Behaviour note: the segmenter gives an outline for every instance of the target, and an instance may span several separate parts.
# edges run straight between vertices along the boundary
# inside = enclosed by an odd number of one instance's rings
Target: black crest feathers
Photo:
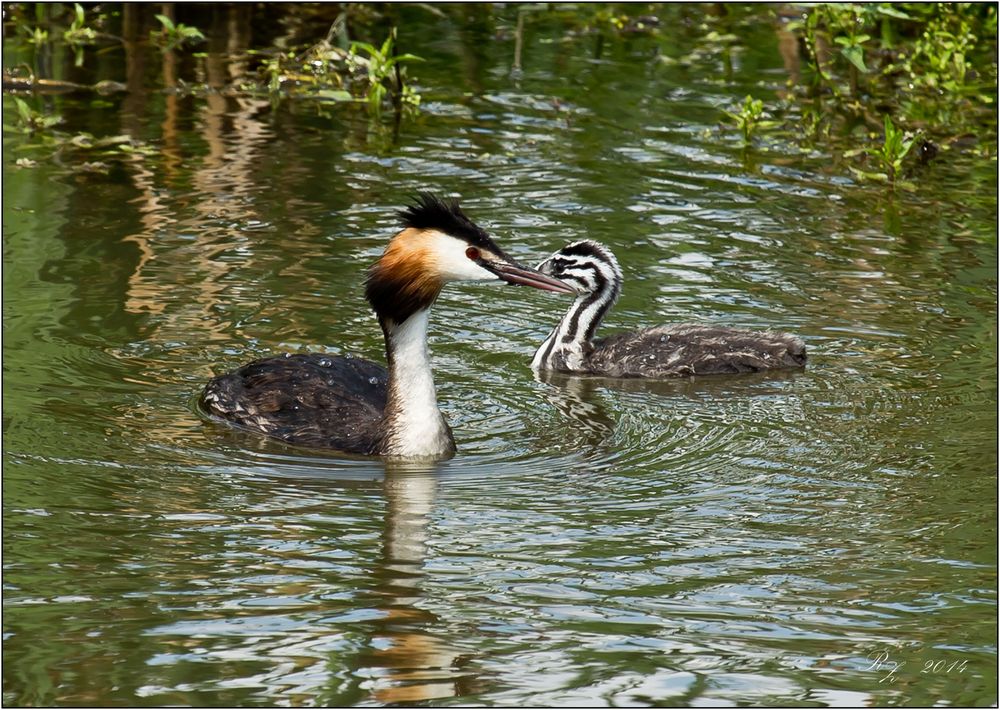
[[[414,199],[414,203],[398,213],[404,227],[419,229],[434,229],[465,240],[472,244],[498,253],[502,253],[486,232],[465,215],[456,200],[440,198],[433,194],[424,192],[417,195]]]

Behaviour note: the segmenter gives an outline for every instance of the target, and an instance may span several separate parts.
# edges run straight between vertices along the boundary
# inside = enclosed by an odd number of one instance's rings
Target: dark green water
[[[527,23],[520,73],[512,73],[514,9],[432,15],[404,9],[424,104],[398,134],[351,108],[261,99],[164,94],[160,53],[148,49],[134,90],[109,97],[75,94],[36,100],[65,117],[61,131],[132,135],[155,146],[156,154],[115,162],[107,174],[78,173],[72,154],[23,169],[29,138],[5,131],[3,144],[4,586],[3,699],[7,705],[451,705],[988,705],[997,703],[996,162],[952,153],[922,169],[913,194],[855,182],[821,150],[806,154],[773,137],[746,155],[735,132],[719,129],[720,112],[748,92],[772,97],[787,81],[773,28],[763,22],[737,27],[742,42],[725,55],[694,29],[698,5],[669,16],[660,44],[700,55],[684,66],[650,63],[653,39],[609,42],[595,59],[593,38],[564,41],[565,27],[540,17]],[[382,359],[381,333],[363,301],[361,275],[394,231],[394,211],[423,188],[451,194],[518,259],[534,263],[569,240],[590,236],[612,245],[624,267],[627,287],[605,330],[684,320],[786,330],[806,339],[812,359],[804,373],[647,383],[570,379],[538,382],[527,364],[566,302],[551,293],[473,285],[448,287],[432,314],[431,341],[439,397],[460,448],[455,459],[427,469],[318,456],[261,442],[201,421],[193,401],[209,376],[259,356],[299,350],[346,352]],[[218,11],[207,57],[174,67],[181,77],[227,83],[242,70],[222,57],[226,11]],[[124,56],[104,52],[84,82],[124,78]],[[31,55],[12,40],[4,45],[5,67]]]

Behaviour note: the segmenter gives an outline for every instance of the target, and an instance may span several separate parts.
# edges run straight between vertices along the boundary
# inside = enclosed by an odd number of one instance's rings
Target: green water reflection
[[[854,184],[824,156],[764,145],[748,160],[737,137],[718,130],[719,108],[754,89],[779,92],[787,78],[772,26],[750,23],[731,57],[709,52],[691,67],[652,66],[649,37],[607,44],[598,59],[589,40],[566,41],[559,19],[537,19],[525,39],[520,72],[511,73],[515,8],[453,9],[444,18],[400,8],[422,57],[423,109],[398,132],[351,108],[160,91],[170,75],[225,83],[245,69],[225,58],[264,31],[236,6],[213,15],[213,41],[202,64],[174,66],[141,44],[103,55],[94,80],[125,78],[130,91],[96,101],[78,94],[46,98],[66,119],[62,130],[134,135],[158,147],[157,155],[118,160],[106,175],[73,171],[71,158],[18,168],[28,138],[5,132],[3,162],[4,700],[9,705],[572,704],[990,705],[996,703],[996,164],[957,153],[926,167],[913,194]],[[394,229],[394,210],[421,188],[455,194],[515,258],[531,262],[584,235],[610,244],[628,279],[607,330],[686,320],[793,331],[807,340],[813,360],[802,373],[649,383],[534,377],[529,357],[566,304],[551,294],[468,285],[444,292],[432,316],[431,343],[441,404],[455,431],[459,456],[430,470],[305,454],[210,426],[193,409],[197,391],[210,375],[258,356],[308,348],[382,358],[381,333],[363,302],[361,275]],[[678,9],[671,41],[696,47],[689,9]],[[5,66],[29,50],[9,40]]]

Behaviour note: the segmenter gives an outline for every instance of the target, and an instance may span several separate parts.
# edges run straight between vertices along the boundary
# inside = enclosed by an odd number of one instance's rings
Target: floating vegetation
[[[419,104],[419,92],[407,80],[404,64],[421,60],[416,55],[398,52],[397,28],[393,26],[378,44],[349,37],[348,28],[350,18],[359,17],[366,23],[381,18],[366,7],[346,6],[321,40],[290,47],[247,48],[230,56],[229,60],[253,67],[256,62],[257,70],[237,76],[222,92],[233,96],[266,94],[276,100],[287,98],[315,99],[320,101],[366,104],[373,115],[379,115],[384,108],[416,108]],[[83,66],[86,56],[85,50],[103,41],[125,43],[127,39],[106,34],[99,28],[110,21],[107,13],[88,14],[81,5],[66,6],[36,4],[34,23],[27,18],[27,6],[14,6],[9,23],[31,44],[45,49],[47,56],[60,44],[74,51],[74,66]],[[210,40],[202,30],[165,14],[154,14],[153,18],[158,26],[147,33],[148,43],[164,52],[189,52],[193,46]],[[15,71],[4,68],[4,90],[52,93],[93,89],[97,87],[45,76],[45,71]],[[220,87],[205,83],[179,80],[164,88],[173,94],[201,95],[220,91]],[[206,54],[190,54],[196,59],[205,60]],[[105,80],[102,84],[123,85],[119,82]]]
[[[60,116],[52,114],[47,115],[34,109],[19,97],[13,97],[17,111],[17,120],[16,125],[10,126],[4,123],[4,130],[32,134],[43,131],[59,124],[62,120]]]
[[[65,172],[85,173],[89,172],[108,173],[115,161],[128,160],[141,160],[158,154],[157,149],[145,142],[128,135],[115,135],[98,138],[87,132],[68,133],[54,129],[63,121],[59,115],[44,114],[32,108],[21,98],[13,97],[18,113],[16,125],[4,124],[4,130],[30,134],[34,140],[21,146],[18,150],[32,150],[39,159],[56,159]],[[23,157],[14,161],[18,168],[36,168],[39,164],[38,159]]]
[[[970,150],[981,154],[995,152],[997,125],[996,89],[997,83],[997,7],[992,4],[948,3],[819,3],[800,6],[784,6],[772,11],[789,79],[784,90],[771,99],[746,97],[742,105],[721,111],[729,128],[740,135],[745,149],[756,144],[755,138],[765,134],[782,142],[781,150],[817,150],[834,155],[833,165],[844,165],[858,179],[911,190],[914,168],[935,158],[942,150]],[[733,76],[731,50],[742,41],[731,9],[721,8],[720,14],[705,16],[698,47],[682,56],[658,53],[657,65],[688,67],[696,62],[721,62],[726,78]]]
[[[821,3],[802,7],[801,15],[784,24],[804,49],[806,81],[790,86],[787,107],[791,116],[801,116],[802,136],[821,140],[847,158],[866,156],[878,162],[877,171],[849,168],[855,176],[897,186],[909,160],[923,162],[957,144],[968,148],[970,135],[981,150],[995,143],[997,124],[995,97],[997,82],[996,44],[998,11],[994,4],[948,3]],[[865,144],[859,148],[845,149],[846,144],[860,140]],[[922,148],[918,153],[910,150],[918,141]]]
[[[3,69],[4,92],[16,94],[13,99],[16,110],[3,129],[26,137],[20,149],[37,151],[16,165],[28,169],[43,160],[73,155],[82,171],[102,172],[117,158],[142,159],[151,150],[145,142],[120,136],[96,139],[88,133],[56,130],[63,123],[58,108],[60,94],[95,93],[94,105],[100,105],[100,97],[129,90],[129,82],[104,79],[94,84],[53,76],[53,58],[71,51],[74,67],[86,70],[105,45],[125,47],[133,56],[162,57],[163,85],[159,91],[173,97],[220,95],[238,98],[268,97],[275,106],[286,100],[315,102],[319,110],[334,103],[365,111],[375,125],[380,123],[383,112],[390,111],[397,117],[392,130],[398,130],[401,116],[418,109],[421,95],[407,78],[405,65],[421,59],[414,54],[398,52],[398,30],[392,25],[376,44],[351,36],[350,28],[381,21],[383,16],[363,6],[346,6],[318,41],[291,43],[280,41],[258,49],[248,45],[227,54],[224,61],[240,67],[224,85],[206,69],[213,55],[194,51],[195,47],[212,41],[211,32],[180,20],[173,13],[186,11],[176,6],[167,14],[154,14],[136,6],[123,7],[96,6],[88,11],[78,3],[69,6],[60,4],[11,5],[6,24],[34,48],[30,61]],[[194,82],[175,71],[181,61],[197,66]],[[287,14],[290,18],[307,18],[324,8],[308,6]],[[105,26],[121,26],[122,37],[105,32]],[[93,76],[84,71],[75,76]]]
[[[310,98],[328,102],[365,102],[373,115],[378,116],[388,103],[397,111],[419,106],[420,97],[415,88],[405,81],[405,62],[422,61],[414,54],[396,54],[396,29],[392,28],[387,38],[378,46],[360,41],[352,42],[347,50],[331,43],[331,37],[337,30],[333,26],[325,39],[298,54],[292,51],[273,52],[263,57],[259,71],[260,80],[256,83],[244,82],[238,89],[243,92],[258,93],[265,91],[273,98],[291,97]]]
[[[825,94],[836,99],[835,110],[849,109],[853,98],[863,103],[875,100],[889,101],[904,119],[924,122],[946,131],[954,124],[953,112],[914,115],[909,108],[916,102],[938,106],[948,104],[982,110],[993,105],[997,73],[995,54],[997,21],[996,6],[964,3],[890,4],[821,3],[806,10],[804,16],[788,23],[785,28],[796,34],[804,44],[811,81],[802,98]]]
[[[522,59],[538,40],[534,26],[554,22],[562,28],[562,42],[595,42],[591,59],[601,62],[607,53],[626,51],[637,71],[676,73],[681,87],[690,69],[712,67],[714,83],[740,87],[741,104],[718,106],[724,132],[741,141],[747,169],[756,150],[817,151],[832,156],[831,166],[861,179],[899,186],[917,163],[954,149],[988,155],[996,151],[997,11],[996,4],[946,3],[820,3],[762,8],[742,5],[710,4],[705,6],[524,4],[516,6],[516,24],[483,5],[467,11],[493,20],[496,41],[513,40],[512,76],[523,76]],[[283,102],[309,103],[320,116],[342,111],[365,111],[373,134],[386,130],[388,113],[397,132],[402,118],[419,112],[421,92],[406,72],[422,59],[402,46],[404,15],[390,6],[310,4],[252,8],[244,14],[274,18],[281,29],[254,46],[249,34],[234,45],[222,42],[228,35],[204,4],[164,5],[160,15],[144,5],[7,4],[8,37],[18,37],[24,66],[4,69],[5,91],[40,94],[90,92],[104,96],[150,81],[149,67],[159,61],[162,93],[174,96],[222,96],[269,100],[274,110]],[[749,35],[772,29],[788,74],[787,84],[740,86],[740,54],[746,51]],[[34,139],[58,124],[58,100],[22,107],[9,128]],[[91,85],[99,54],[126,48],[134,77],[111,77]],[[431,5],[416,5],[438,18],[457,17]],[[67,57],[83,72],[69,71]],[[667,31],[679,22],[683,33]]]

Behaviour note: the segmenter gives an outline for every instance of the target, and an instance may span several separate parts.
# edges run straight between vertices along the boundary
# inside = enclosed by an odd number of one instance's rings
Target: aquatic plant
[[[838,79],[838,70],[845,69],[850,92],[855,97],[858,93],[859,77],[870,72],[869,65],[866,61],[866,47],[873,36],[863,29],[867,26],[866,18],[871,12],[867,7],[852,3],[819,3],[808,10],[803,20],[790,22],[786,29],[803,31],[809,64],[813,70],[814,82],[819,86],[826,89],[835,96],[843,95],[841,83]],[[838,60],[843,61],[843,66],[838,66]],[[832,51],[835,45],[840,48],[836,51]]]
[[[343,9],[322,39],[310,45],[250,48],[245,49],[246,58],[259,57],[256,77],[247,74],[233,82],[227,89],[238,94],[257,95],[265,91],[275,103],[285,98],[315,99],[322,103],[365,103],[376,117],[388,101],[398,113],[417,107],[421,101],[418,92],[406,79],[405,64],[421,59],[415,55],[397,52],[397,31],[394,26],[380,44],[349,38],[348,27],[365,27],[385,16],[353,5]],[[49,93],[92,90],[101,93],[105,82],[92,85],[52,78],[49,57],[60,49],[74,53],[76,66],[83,65],[85,48],[105,40],[121,40],[102,31],[107,13],[75,3],[43,5],[15,6],[7,23],[34,48],[35,67],[24,64],[28,73],[16,76],[9,70],[5,75],[5,89],[12,91],[43,91]],[[199,28],[181,23],[166,15],[148,13],[159,25],[149,32],[150,43],[164,51],[183,51],[206,38]],[[200,93],[208,89],[202,82],[179,82],[173,89],[178,92]],[[40,117],[20,120],[18,125],[36,131],[45,124]]]
[[[815,101],[826,95],[831,120],[835,120],[836,114],[866,116],[873,114],[872,105],[890,106],[899,121],[928,124],[931,129],[956,136],[968,131],[993,107],[997,73],[995,40],[986,44],[982,38],[996,37],[997,6],[966,3],[821,3],[803,7],[802,16],[786,24],[786,29],[800,36],[806,49],[806,63],[809,70],[811,91],[807,95],[797,94],[800,101]]]
[[[17,111],[17,127],[4,126],[7,128],[25,133],[34,133],[46,130],[60,123],[62,119],[59,115],[51,114],[46,115],[34,109],[25,101],[18,97],[13,97]]]
[[[991,154],[996,152],[996,5],[963,3],[817,3],[775,9],[791,79],[787,87],[778,87],[779,99],[762,92],[762,86],[724,111],[726,129],[739,134],[745,147],[753,145],[762,135],[781,136],[790,149],[814,150],[834,156],[833,167],[852,163],[837,158],[864,156],[867,165],[853,165],[895,181],[901,170],[867,151],[884,134],[883,114],[891,114],[893,127],[905,136],[922,134],[944,151],[953,149]],[[419,105],[420,97],[405,70],[420,57],[399,52],[396,12],[371,5],[348,4],[321,8],[310,5],[275,12],[296,20],[296,30],[265,46],[244,46],[228,57],[241,71],[209,87],[204,66],[216,57],[197,53],[181,65],[173,92],[197,95],[224,89],[228,95],[268,96],[275,106],[283,100],[311,100],[321,115],[341,104],[365,104],[375,124],[390,105],[397,116]],[[759,28],[773,10],[718,4],[699,11],[655,5],[631,6],[521,5],[509,13],[496,12],[496,40],[513,40],[515,71],[535,38],[526,23],[544,19],[568,28],[562,41],[594,40],[594,57],[600,57],[605,43],[630,43],[626,57],[648,57],[650,72],[680,71],[710,62],[722,82],[739,86],[739,63],[732,61],[746,42],[748,28]],[[78,73],[57,74],[54,63],[81,65],[90,46],[121,39],[105,32],[106,22],[124,20],[123,12],[100,4],[9,4],[6,26],[25,54],[5,75],[5,90],[43,92],[124,90],[124,83],[107,81],[91,84]],[[145,33],[153,21],[152,44],[165,50],[188,51],[205,38],[201,30],[145,8],[127,26]],[[17,131],[45,132],[41,114],[30,121],[11,111]],[[684,21],[691,42],[677,41],[669,25],[671,16]],[[184,18],[208,17],[191,11]],[[28,76],[14,75],[26,66]],[[913,160],[913,149],[903,159]]]
[[[48,42],[48,33],[46,30],[36,27],[19,26],[19,29],[23,35],[25,35],[28,42],[37,46]]]
[[[895,187],[897,184],[909,189],[911,185],[899,182],[904,160],[919,137],[919,134],[905,132],[894,125],[889,115],[885,113],[884,117],[882,143],[875,147],[866,147],[846,152],[844,157],[851,157],[861,154],[866,154],[876,159],[880,171],[863,171],[851,167],[852,172],[863,179],[886,182]]]
[[[173,20],[165,15],[158,14],[154,17],[162,24],[159,32],[154,30],[150,32],[151,39],[158,44],[166,51],[172,50],[181,47],[185,44],[204,41],[205,37],[199,29],[179,23],[175,24]]]
[[[894,125],[889,115],[884,115],[884,130],[883,143],[879,148],[871,150],[870,154],[878,158],[885,172],[890,183],[894,183],[901,170],[903,160],[909,152],[918,136],[913,134],[905,133]]]
[[[598,6],[584,26],[583,31],[588,32],[608,32],[613,35],[620,36],[643,34],[655,34],[660,21],[656,15],[649,15],[631,16],[603,6]]]
[[[79,3],[74,3],[74,17],[69,27],[63,33],[62,38],[75,52],[75,66],[82,66],[84,58],[84,47],[95,43],[98,37],[98,32],[93,28],[86,25],[86,14],[83,8]]]
[[[17,29],[25,38],[28,43],[38,46],[45,44],[49,41],[48,31],[38,26],[18,25]]]
[[[392,28],[384,42],[378,46],[359,40],[351,41],[347,39],[343,13],[331,26],[325,38],[306,48],[257,51],[249,52],[264,56],[257,71],[272,100],[277,101],[284,97],[312,98],[335,103],[365,101],[374,115],[378,115],[387,96],[397,110],[419,106],[420,96],[406,81],[402,63],[422,60],[413,54],[396,54],[396,29]],[[255,87],[243,85],[245,90],[253,91]]]
[[[367,78],[366,98],[373,113],[379,113],[384,98],[389,95],[397,110],[404,104],[415,105],[419,104],[419,95],[404,83],[404,72],[400,65],[404,62],[422,61],[421,57],[411,54],[395,54],[396,28],[394,27],[380,47],[364,42],[352,41],[347,59],[349,66],[362,68],[366,72]],[[359,49],[366,53],[368,57],[363,57],[358,53]]]
[[[287,52],[279,51],[263,60],[260,70],[265,78],[268,91],[272,97],[277,97],[282,87],[283,82],[286,81],[289,70],[289,66],[295,57],[294,52]]]
[[[133,161],[157,155],[158,151],[148,143],[125,134],[96,137],[90,133],[82,131],[70,134],[57,128],[64,120],[57,113],[47,113],[33,107],[21,97],[13,96],[12,100],[16,109],[16,121],[3,126],[5,132],[19,133],[28,136],[29,140],[23,142],[19,150],[32,150],[37,159],[25,158],[16,161],[17,167],[28,168],[37,166],[40,158],[57,163],[59,171],[72,173],[85,172],[108,172],[111,161],[127,159]]]
[[[74,3],[74,17],[69,27],[63,33],[63,39],[70,45],[88,44],[96,40],[98,34],[96,30],[86,25],[86,13],[82,6],[78,3]]]
[[[964,3],[820,3],[797,7],[798,16],[782,24],[803,49],[801,79],[796,72],[782,97],[782,109],[803,146],[848,158],[865,157],[867,165],[847,165],[850,172],[862,180],[884,182],[896,188],[912,189],[912,184],[902,179],[905,162],[913,159],[915,145],[920,147],[918,160],[923,163],[953,148],[988,154],[995,151],[997,63],[996,58],[997,6]]]
[[[760,129],[775,125],[773,121],[762,120],[765,115],[763,101],[747,95],[738,112],[723,111],[733,121],[742,134],[744,143],[750,144],[755,133]]]

